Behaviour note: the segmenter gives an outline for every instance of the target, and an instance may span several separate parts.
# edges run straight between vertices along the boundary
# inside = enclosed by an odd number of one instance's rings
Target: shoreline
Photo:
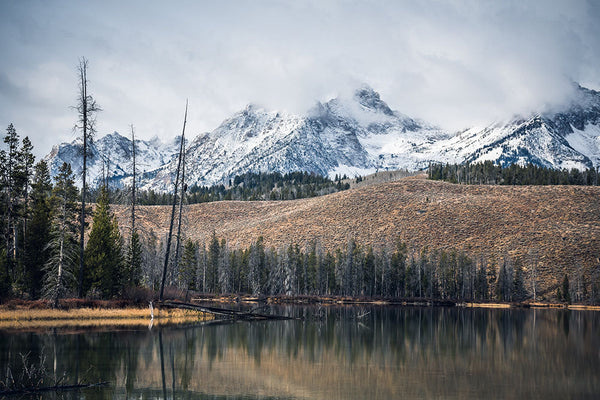
[[[11,307],[0,305],[0,330],[14,330],[56,328],[92,328],[115,327],[142,327],[171,325],[187,323],[209,321],[213,319],[210,315],[193,311],[155,307],[152,315],[149,307],[91,308],[86,307],[66,309]]]
[[[198,303],[247,304],[258,304],[260,303],[278,305],[292,304],[299,305],[370,305],[393,306],[457,307],[472,308],[539,308],[600,311],[600,305],[571,304],[536,302],[507,303],[497,302],[475,302],[432,299],[401,299],[361,298],[329,296],[320,297],[318,296],[269,296],[265,297],[255,296],[222,295],[224,296],[213,296],[193,297],[190,301]]]
[[[55,309],[45,306],[39,302],[19,301],[17,305],[9,303],[0,305],[0,330],[25,329],[129,327],[159,326],[208,321],[213,320],[213,316],[202,312],[162,307],[158,304],[154,305],[152,317],[150,308],[137,305],[124,305],[118,301],[101,303],[97,305],[74,306]],[[600,306],[594,305],[545,303],[541,302],[521,303],[465,302],[420,299],[374,299],[342,297],[314,297],[310,296],[294,297],[281,296],[277,297],[237,296],[204,296],[192,298],[192,302],[197,303],[252,305],[258,304],[273,305],[357,306],[364,305],[414,307],[452,307],[498,309],[523,308],[538,309],[556,309],[584,311],[600,311]]]

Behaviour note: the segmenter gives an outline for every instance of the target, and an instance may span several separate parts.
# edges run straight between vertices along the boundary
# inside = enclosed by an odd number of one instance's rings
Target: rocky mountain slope
[[[225,238],[231,248],[246,248],[259,237],[263,235],[266,247],[282,248],[293,242],[306,247],[317,240],[326,251],[345,247],[351,237],[363,245],[370,245],[378,249],[393,246],[399,238],[416,251],[426,246],[432,249],[463,249],[473,257],[483,255],[488,259],[500,260],[507,254],[528,272],[531,264],[530,251],[539,255],[540,290],[548,289],[559,282],[565,272],[574,273],[579,266],[588,277],[598,273],[600,266],[600,187],[552,186],[516,186],[458,185],[416,178],[407,178],[394,182],[382,183],[320,197],[290,201],[271,201],[249,202],[228,201],[190,205],[185,210],[185,236],[207,244],[213,232],[220,238]],[[139,208],[137,222],[146,234],[152,230],[160,238],[165,237],[168,229],[169,206],[147,206]],[[128,223],[129,213],[126,207],[116,207],[120,227],[125,228]]]
[[[455,133],[448,132],[390,109],[377,92],[368,87],[359,88],[352,98],[337,98],[318,104],[304,116],[265,110],[252,104],[226,120],[213,131],[198,135],[187,145],[187,181],[190,186],[226,183],[234,176],[246,172],[274,172],[307,171],[332,177],[336,174],[363,175],[377,171],[397,169],[419,170],[427,167],[430,162],[457,163],[489,160],[503,164],[530,162],[547,167],[583,169],[600,165],[600,93],[577,86],[574,95],[563,107],[550,111],[530,114],[502,123],[495,123],[483,128],[471,128]],[[162,191],[171,189],[176,164],[177,138],[165,145],[156,140],[139,142],[138,159],[143,171],[139,187]],[[110,159],[110,173],[116,185],[128,184],[131,142],[116,132],[97,141],[92,150],[94,156],[90,175],[96,182],[102,173],[102,158]],[[55,147],[47,157],[54,172],[63,161],[71,162],[75,171],[81,170],[80,144],[76,141]]]
[[[88,172],[93,184],[98,184],[106,173],[116,185],[127,184],[130,180],[132,157],[132,140],[115,132],[94,141],[89,145]],[[137,169],[140,174],[149,173],[169,163],[177,155],[179,148],[179,136],[168,143],[163,143],[157,137],[148,141],[136,140],[136,157]],[[56,175],[63,162],[70,163],[77,178],[77,183],[81,186],[83,144],[80,137],[72,142],[53,146],[51,152],[44,158],[49,164],[51,175]]]

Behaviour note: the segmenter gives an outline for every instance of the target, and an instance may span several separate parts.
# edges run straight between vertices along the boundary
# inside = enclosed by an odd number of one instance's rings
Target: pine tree
[[[571,302],[570,290],[570,286],[568,276],[569,275],[565,274],[562,283],[562,289],[560,292],[562,299],[565,303],[570,304]]]
[[[23,264],[25,277],[24,284],[26,290],[29,294],[30,298],[36,299],[40,294],[42,286],[43,274],[42,267],[48,262],[49,256],[48,244],[50,240],[50,234],[52,219],[52,208],[51,203],[52,185],[49,170],[46,162],[42,160],[35,167],[35,175],[31,195],[31,220],[28,228],[25,232]]]
[[[53,306],[57,308],[59,299],[67,293],[70,287],[74,287],[75,281],[74,271],[78,262],[77,231],[76,221],[77,209],[77,189],[74,184],[74,179],[70,164],[63,163],[55,180],[55,184],[52,197],[52,202],[54,210],[52,228],[48,247],[49,259],[44,268],[45,275],[44,277],[43,296],[53,301]]]
[[[486,269],[487,285],[489,292],[486,298],[488,299],[492,299],[496,297],[497,293],[495,290],[498,278],[496,271],[496,260],[492,255],[492,259],[487,264]]]
[[[477,271],[475,287],[475,298],[478,300],[484,300],[488,299],[488,292],[489,294],[488,286],[486,266],[486,262],[484,257],[482,255]]]
[[[133,125],[131,126],[132,140],[132,176],[131,199],[131,235],[127,250],[126,260],[125,281],[125,286],[130,287],[135,287],[139,286],[141,282],[142,266],[142,247],[139,234],[137,231],[136,222],[136,205],[137,201],[136,184],[136,143]]]
[[[125,263],[125,268],[124,285],[127,287],[137,287],[141,285],[142,269],[142,245],[139,233],[134,229],[131,235],[130,241],[127,247],[127,251]]]
[[[101,191],[93,218],[93,223],[85,251],[86,274],[84,276],[84,291],[96,290],[105,298],[111,298],[119,294],[123,287],[122,269],[123,265],[122,248],[122,240],[116,220],[110,209],[108,192],[104,186]]]
[[[190,290],[197,290],[197,285],[196,278],[197,274],[198,258],[197,254],[198,250],[198,245],[189,238],[185,243],[181,261],[179,264],[179,280],[183,287]]]
[[[219,261],[220,247],[218,239],[214,231],[210,243],[208,250],[208,258],[206,267],[205,280],[206,280],[204,290],[211,293],[215,293],[219,290],[217,289],[218,273],[218,267]]]
[[[406,293],[405,291],[406,283],[406,270],[407,248],[406,244],[399,241],[397,244],[396,249],[391,258],[389,279],[390,281],[390,292],[389,294],[395,297],[404,297]]]
[[[4,168],[2,180],[5,197],[3,206],[5,250],[5,269],[6,275],[9,279],[8,284],[14,282],[15,278],[17,259],[17,232],[18,198],[20,194],[19,176],[18,149],[19,137],[12,123],[8,127],[4,142],[7,146],[7,150],[3,154],[3,164]]]
[[[34,171],[35,158],[32,152],[33,150],[33,146],[29,138],[25,137],[22,141],[22,145],[18,155],[20,185],[22,189],[23,203],[24,215],[22,216],[24,220],[24,234],[25,236],[27,231],[26,226],[26,222],[28,218],[29,204],[29,187]]]
[[[512,297],[514,301],[524,301],[527,295],[527,292],[525,288],[524,275],[523,269],[520,263],[516,263],[514,270],[514,275],[512,293]]]

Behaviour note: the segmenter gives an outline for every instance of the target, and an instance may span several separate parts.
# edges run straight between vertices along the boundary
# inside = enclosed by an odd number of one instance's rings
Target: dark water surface
[[[380,307],[354,307],[300,307],[272,308],[273,312],[302,316],[304,320],[252,322],[132,330],[86,331],[0,332],[0,372],[4,381],[8,367],[15,378],[21,373],[22,355],[29,354],[29,360],[36,361],[43,357],[47,370],[63,378],[61,383],[110,381],[108,387],[55,394],[44,394],[43,398],[99,398],[270,399],[565,399],[600,398],[600,312],[549,310]]]

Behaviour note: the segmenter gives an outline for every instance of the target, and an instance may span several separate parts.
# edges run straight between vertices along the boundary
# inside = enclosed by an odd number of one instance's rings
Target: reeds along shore
[[[152,319],[154,325],[204,321],[212,319],[210,315],[196,311],[161,308],[154,308],[153,317],[149,308],[132,307],[115,309],[99,308],[55,309],[29,309],[22,307],[11,309],[0,307],[0,329],[16,329],[54,327],[90,327],[113,326],[147,326]]]

